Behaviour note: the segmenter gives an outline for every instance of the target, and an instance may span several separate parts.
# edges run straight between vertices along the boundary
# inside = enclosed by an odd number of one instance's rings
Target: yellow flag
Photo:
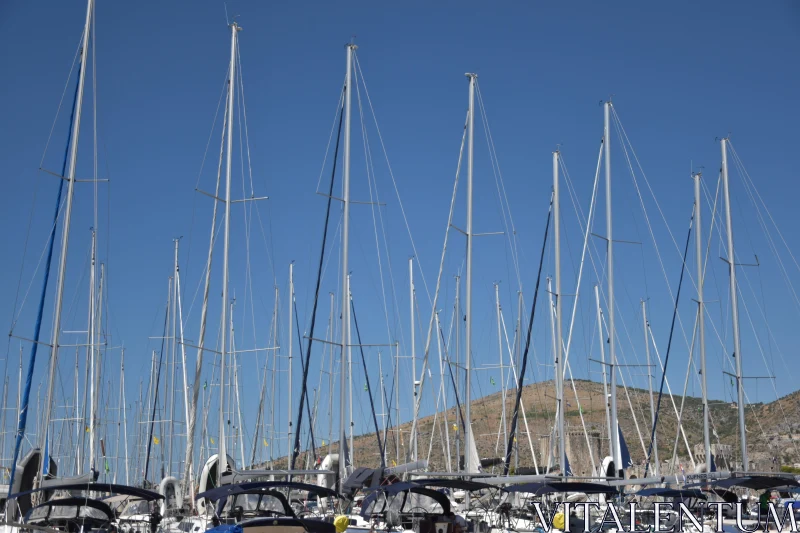
[[[322,446],[325,446],[326,444],[324,440],[322,440]]]
[[[85,431],[86,433],[90,433],[90,426],[85,426]]]
[[[212,437],[210,437],[211,444],[215,444],[214,438]]]
[[[453,430],[456,431],[458,430],[458,428],[457,424],[454,423],[453,426]]]
[[[160,441],[159,438],[154,436],[153,439],[154,444],[158,445],[159,443],[160,445]]]
[[[268,443],[266,439],[264,438],[262,440],[263,442],[263,444],[266,448],[268,445]]]
[[[397,466],[397,464],[395,460],[393,458],[392,462],[392,466]]]

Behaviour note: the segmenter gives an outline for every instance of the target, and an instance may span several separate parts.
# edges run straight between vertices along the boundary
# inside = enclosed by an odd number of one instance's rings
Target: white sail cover
[[[465,466],[465,471],[469,473],[476,473],[480,472],[480,461],[474,437],[474,432],[470,430],[469,434],[470,438],[467,444],[467,454]]]

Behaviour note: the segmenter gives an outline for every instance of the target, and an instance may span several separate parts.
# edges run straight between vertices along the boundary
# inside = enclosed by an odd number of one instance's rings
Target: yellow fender
[[[333,523],[335,527],[337,533],[344,533],[349,525],[349,517],[344,515],[336,516]]]

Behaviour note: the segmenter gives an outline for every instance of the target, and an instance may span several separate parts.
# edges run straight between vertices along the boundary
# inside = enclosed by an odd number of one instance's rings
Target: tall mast
[[[711,451],[709,425],[709,411],[707,391],[707,379],[705,345],[704,304],[704,283],[701,216],[701,196],[700,185],[701,173],[694,173],[692,177],[694,182],[695,220],[695,240],[697,275],[698,326],[701,378],[703,413],[703,423],[706,472],[711,470]]]
[[[646,363],[648,371],[648,381],[649,399],[651,418],[651,427],[655,426],[655,411],[653,393],[653,387],[652,383],[653,373],[651,365],[650,348],[650,338],[648,332],[649,326],[647,318],[646,303],[643,299],[641,302],[646,358]],[[658,453],[657,434],[653,432],[654,475],[659,476],[660,464]]]
[[[94,400],[95,392],[95,378],[96,374],[95,363],[95,345],[96,295],[95,291],[96,281],[96,232],[92,228],[91,235],[91,259],[89,281],[89,316],[87,332],[87,361],[89,368],[89,388],[90,392],[89,403],[89,411],[90,413],[88,426],[89,430],[89,469],[94,469],[96,456],[94,435],[95,433],[95,404]]]
[[[334,360],[335,354],[332,347],[329,352],[329,360],[328,383],[329,393],[328,406],[328,453],[331,454],[333,445],[333,397],[334,393],[333,378]],[[335,342],[334,324],[335,308],[335,293],[329,293],[330,299],[330,309],[328,329],[331,343]]]
[[[519,289],[518,294],[517,322],[516,324],[516,344],[515,367],[511,369],[516,374],[516,368],[520,368],[520,359],[522,351],[522,345],[521,341],[522,333],[523,292]],[[519,471],[519,446],[515,441],[514,445],[515,465],[515,471]],[[535,462],[535,456],[533,458]]]
[[[448,409],[447,404],[447,398],[444,375],[445,377],[440,330],[439,313],[435,312],[435,324],[436,330],[437,348],[439,359],[440,383],[440,391],[443,402],[444,434],[445,436],[446,453],[445,458],[447,465],[447,472],[452,473],[450,438],[447,414]],[[459,416],[456,413],[456,424]]]
[[[465,404],[465,471],[471,473],[477,471],[477,465],[472,465],[471,448],[472,431],[471,424],[471,373],[472,301],[472,257],[473,247],[472,243],[473,237],[472,225],[473,221],[473,154],[474,134],[474,107],[475,85],[478,75],[468,72],[469,85],[468,156],[467,195],[466,252],[466,281],[465,312],[466,316],[465,331],[465,367],[466,375],[464,400]]]
[[[735,356],[738,400],[738,411],[742,465],[744,473],[748,471],[748,461],[746,437],[744,394],[742,372],[741,354],[736,277],[735,258],[731,210],[727,160],[727,147],[728,139],[724,138],[721,142],[722,168],[722,174],[725,202],[725,209],[727,232],[727,242],[732,320],[733,326],[734,358]]]
[[[609,395],[607,379],[607,372],[605,360],[605,341],[603,333],[603,326],[602,315],[599,292],[599,286],[595,284],[594,289],[596,304],[597,329],[599,340],[604,396],[604,403],[606,414],[606,420],[609,442],[611,447],[610,452],[613,460],[613,445],[614,439],[612,438],[610,410],[609,403]]]
[[[130,485],[129,472],[128,440],[127,435],[127,428],[126,405],[125,392],[124,369],[124,357],[125,349],[122,347],[121,354],[120,379],[120,383],[122,403],[121,407],[122,411],[123,438],[125,454],[124,462],[125,466],[125,473],[126,485]]]
[[[183,386],[184,413],[187,428],[191,425],[191,421],[189,395],[184,336],[182,314],[181,292],[180,275],[178,257],[178,248],[180,239],[175,239],[175,274],[177,309],[178,315],[177,319],[179,327],[179,341],[180,345]],[[187,457],[184,467],[185,479],[192,479],[191,472],[191,459]],[[194,502],[194,487],[193,483],[186,483],[184,487],[188,485],[190,496]],[[187,452],[191,449],[188,441],[191,437],[187,434]]]
[[[235,296],[230,305],[230,352],[232,356],[233,378],[233,384],[235,396],[235,402],[237,407],[238,423],[236,430],[236,435],[234,442],[238,441],[240,449],[240,460],[243,469],[245,466],[244,437],[243,432],[243,421],[241,408],[242,404],[240,398],[239,375],[235,342],[234,318],[233,320],[235,301]],[[277,301],[277,286],[276,288],[276,303]],[[275,390],[274,381],[273,383],[273,391]]]
[[[235,75],[237,34],[240,28],[234,21],[231,25],[231,55],[229,71],[228,96],[228,109],[226,161],[226,171],[224,225],[223,271],[220,340],[220,360],[219,431],[218,486],[221,485],[223,473],[227,470],[227,457],[225,437],[225,430],[224,395],[227,342],[226,336],[228,325],[227,313],[228,307],[229,238],[230,234],[230,201],[232,154],[233,114],[235,95]]]
[[[554,367],[554,381],[556,392],[556,418],[555,423],[551,431],[549,444],[547,469],[554,465],[552,461],[558,461],[558,465],[561,470],[562,476],[566,476],[566,462],[560,454],[560,447],[561,436],[559,431],[560,413],[560,408],[562,396],[560,390],[560,386],[561,380],[558,379],[558,370],[560,365],[558,364],[556,327],[555,322],[555,306],[553,298],[552,278],[548,276],[546,280],[549,303],[549,319],[551,332],[551,336]],[[558,456],[556,456],[556,443],[554,442],[557,437],[559,441],[558,450],[559,448]]]
[[[292,353],[293,321],[294,299],[293,263],[291,261],[289,271],[289,312],[287,344],[288,344],[288,417],[287,415],[288,425],[287,456],[287,468],[291,469],[291,448],[293,440],[293,424],[292,419],[293,415],[292,388]]]
[[[93,0],[88,0],[83,36],[80,54],[80,67],[78,75],[78,88],[73,121],[72,140],[70,151],[68,171],[65,177],[67,181],[67,195],[64,216],[57,282],[53,327],[51,338],[51,353],[48,383],[44,408],[43,426],[37,429],[40,434],[40,450],[45,451],[50,422],[57,367],[61,325],[61,315],[66,271],[68,247],[73,203],[80,128],[87,65],[87,61],[93,9]],[[47,464],[45,457],[40,463],[39,476],[39,486]]]
[[[349,222],[350,200],[350,153],[351,119],[352,67],[353,54],[357,47],[353,44],[347,44],[347,54],[345,102],[345,129],[343,167],[343,193],[342,254],[341,307],[342,320],[341,325],[341,337],[342,347],[340,371],[340,403],[339,420],[340,424],[339,459],[338,464],[340,489],[343,488],[346,474],[346,436],[345,414],[347,397],[346,392],[346,363],[347,345],[349,337],[350,315],[348,288],[349,262]]]
[[[614,295],[613,246],[612,223],[611,169],[610,150],[610,116],[611,102],[604,102],[604,155],[606,198],[606,222],[607,256],[608,309],[610,390],[610,437],[612,457],[618,474],[622,469],[622,465],[617,464],[619,460],[618,447],[619,449],[617,422],[617,386],[616,363]]]
[[[273,325],[272,330],[273,345],[274,349],[272,355],[271,389],[270,408],[269,455],[270,467],[274,469],[274,452],[275,448],[274,444],[275,432],[275,408],[276,378],[277,370],[278,326],[279,304],[279,290],[276,284],[274,288],[275,292],[274,297],[274,305],[272,321]]]
[[[379,394],[381,401],[381,409],[383,421],[383,434],[382,438],[384,443],[383,456],[381,459],[383,464],[385,464],[388,457],[387,447],[385,443],[387,442],[386,438],[387,436],[389,412],[387,412],[387,407],[385,399],[384,376],[382,370],[382,354],[379,349],[378,355],[378,359],[380,379],[380,389],[381,393]]]
[[[74,407],[76,432],[75,434],[76,450],[74,475],[78,476],[81,475],[83,468],[83,452],[81,442],[81,437],[85,432],[85,422],[83,415],[82,406],[79,406],[80,389],[79,385],[80,365],[80,349],[76,347],[75,358],[74,396]],[[19,392],[21,392],[22,384],[22,360],[20,357]],[[18,401],[18,413],[17,418],[19,418],[19,410],[22,402]]]
[[[102,368],[101,369],[102,362],[100,358],[100,335],[102,324],[102,306],[105,274],[104,273],[104,263],[101,263],[97,301],[96,308],[97,317],[95,322],[94,331],[95,337],[93,341],[95,353],[94,366],[95,364],[94,391],[92,401],[94,413],[93,427],[90,434],[90,439],[95,449],[95,455],[97,455],[97,448],[98,444],[97,437],[99,397],[101,384]],[[96,467],[93,463],[92,468]]]
[[[413,274],[413,257],[409,259],[409,287],[410,299],[409,303],[410,309],[410,334],[411,350],[412,372],[412,390],[414,406],[416,406],[417,398],[417,386],[416,357],[415,346],[415,317],[414,313],[415,293]],[[418,439],[415,431],[412,435],[413,440],[411,444],[413,454],[412,461],[416,461],[418,457]],[[418,415],[416,407],[413,409],[413,427],[417,428],[417,417]]]
[[[394,370],[395,374],[393,387],[394,389],[395,407],[396,419],[395,417],[396,451],[396,461],[398,465],[401,461],[400,454],[401,441],[402,437],[400,421],[400,408],[399,379],[400,375],[399,368],[399,344],[395,345]]]
[[[174,442],[175,398],[175,381],[176,361],[177,339],[177,320],[178,308],[177,304],[178,288],[177,272],[178,264],[178,240],[174,239],[173,287],[171,335],[169,335],[171,344],[170,357],[171,361],[170,368],[170,396],[168,400],[170,412],[169,417],[169,436],[167,470],[167,475],[172,475]]]
[[[347,352],[348,386],[349,427],[349,447],[351,458],[354,453],[354,436],[353,401],[353,383],[352,360],[352,330],[348,326]],[[350,289],[350,274],[347,277],[347,282],[348,306],[351,306],[352,295]]]
[[[553,151],[553,170],[554,234],[555,285],[556,311],[555,323],[555,362],[557,405],[557,420],[559,439],[559,464],[563,476],[567,476],[566,463],[566,438],[564,418],[564,403],[563,380],[564,376],[562,320],[561,275],[560,224],[559,162],[559,151]]]
[[[505,443],[508,437],[506,411],[506,396],[505,379],[504,356],[502,344],[501,313],[501,309],[499,293],[499,283],[494,283],[495,295],[496,316],[498,340],[498,355],[500,367],[501,381],[501,398],[502,404],[501,417],[503,436],[503,442]],[[446,413],[447,408],[445,403],[444,413]]]
[[[455,390],[456,402],[458,406],[461,391],[460,389],[461,385],[460,372],[462,367],[460,357],[461,348],[460,339],[460,276],[456,274],[455,279],[454,312],[454,324],[453,324],[455,344],[456,368],[457,376]],[[456,422],[455,440],[456,446],[457,470],[461,472],[461,437],[459,421],[460,415],[458,411],[455,418]]]
[[[219,204],[215,200],[213,207],[209,244],[205,269],[205,275],[198,344],[195,365],[195,375],[192,387],[192,399],[189,411],[189,421],[187,429],[187,446],[183,481],[184,485],[191,487],[191,492],[194,492],[193,470],[194,448],[194,442],[198,404],[205,405],[205,399],[206,393],[204,388],[202,402],[200,403],[201,380],[204,355],[205,337],[207,322],[213,253],[216,240],[217,219]],[[219,191],[221,179],[226,124],[232,115],[226,105],[223,117],[223,131],[221,136],[220,153],[214,197],[219,197]],[[208,436],[208,428],[204,425],[201,435],[201,455],[206,443],[202,440]],[[196,509],[194,497],[190,502],[191,507]]]

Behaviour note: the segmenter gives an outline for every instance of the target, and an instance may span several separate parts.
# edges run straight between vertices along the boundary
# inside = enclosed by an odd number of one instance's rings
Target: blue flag
[[[564,475],[567,476],[573,476],[573,474],[568,458],[565,453],[565,462]]]
[[[627,468],[633,465],[629,450],[622,434],[621,429],[618,424],[619,445],[621,462],[620,468],[623,469]]]

